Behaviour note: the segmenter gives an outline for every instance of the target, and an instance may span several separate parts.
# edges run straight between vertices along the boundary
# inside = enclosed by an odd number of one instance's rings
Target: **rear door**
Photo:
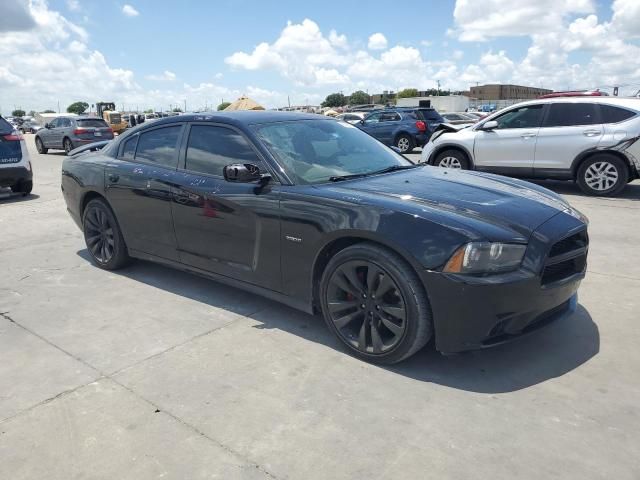
[[[113,131],[104,120],[96,118],[84,118],[76,120],[76,128],[73,135],[80,140],[91,141],[99,141],[113,139]]]
[[[230,163],[256,164],[262,171],[268,171],[268,167],[250,141],[243,133],[229,126],[206,123],[193,123],[190,128],[184,156],[183,169],[177,173],[173,205],[173,218],[181,261],[192,266],[274,290],[281,290],[280,263],[280,227],[279,204],[280,187],[274,181],[263,187],[253,183],[233,183],[223,180],[223,168]]]
[[[574,159],[584,151],[595,148],[600,142],[604,131],[597,103],[587,102],[582,103],[566,102],[555,102],[550,104],[541,128],[539,130],[535,153],[535,161],[534,168],[537,173],[543,173],[547,170],[569,170]]]
[[[175,177],[184,124],[179,123],[144,130],[131,136],[120,145],[117,159],[111,162],[106,168],[105,174],[106,194],[120,224],[127,244],[130,249],[173,260],[177,260],[177,248],[171,213],[172,186],[175,182]]]
[[[69,133],[72,125],[71,119],[67,118],[58,118],[57,121],[56,126],[50,130],[50,136],[49,141],[51,148],[62,149],[63,147],[63,139],[65,135]]]
[[[379,124],[377,128],[377,133],[376,138],[377,138],[384,143],[389,145],[394,142],[394,136],[400,125],[402,120],[400,115],[396,112],[385,112],[380,115]]]
[[[476,138],[474,146],[474,157],[476,168],[483,170],[489,170],[507,174],[511,173],[526,176],[532,174],[533,168],[537,134],[542,120],[544,104],[536,104],[513,108],[492,119],[498,122],[498,128],[491,130],[476,130]]]

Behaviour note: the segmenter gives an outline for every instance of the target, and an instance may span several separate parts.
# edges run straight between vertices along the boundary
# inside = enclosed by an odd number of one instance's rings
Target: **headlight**
[[[473,274],[506,272],[515,270],[520,266],[526,249],[526,245],[498,243],[473,242],[465,245],[459,248],[448,261],[444,268],[444,272],[452,273]]]

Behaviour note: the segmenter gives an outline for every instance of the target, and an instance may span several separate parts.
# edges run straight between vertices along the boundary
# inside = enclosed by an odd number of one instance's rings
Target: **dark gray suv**
[[[68,153],[75,148],[91,143],[100,141],[113,139],[114,135],[112,130],[105,121],[99,118],[85,116],[87,117],[59,117],[44,125],[44,128],[40,130],[36,133],[35,142],[38,153],[45,154],[51,149],[60,149],[64,150]]]

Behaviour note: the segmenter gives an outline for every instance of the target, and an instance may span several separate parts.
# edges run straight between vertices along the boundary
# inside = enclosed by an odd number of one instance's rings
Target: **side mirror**
[[[261,174],[258,166],[251,164],[231,164],[224,167],[223,174],[226,181],[237,183],[250,183],[267,180],[270,176]]]
[[[492,130],[496,129],[498,126],[498,122],[494,120],[486,122],[481,126],[481,130],[491,131]]]
[[[50,129],[51,128],[51,124],[49,123],[45,123],[44,126],[46,129]]]

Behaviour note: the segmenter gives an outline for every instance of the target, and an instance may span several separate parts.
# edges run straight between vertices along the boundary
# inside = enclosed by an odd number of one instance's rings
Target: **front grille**
[[[110,117],[111,124],[117,124],[121,123],[121,115],[119,114],[111,114]]]
[[[586,230],[561,240],[553,245],[549,253],[549,257],[555,257],[571,251],[580,249],[588,247],[588,235]]]
[[[588,245],[588,236],[586,230],[563,239],[554,244],[551,248],[542,273],[541,284],[545,285],[557,282],[570,277],[576,274],[583,273],[586,268]]]

